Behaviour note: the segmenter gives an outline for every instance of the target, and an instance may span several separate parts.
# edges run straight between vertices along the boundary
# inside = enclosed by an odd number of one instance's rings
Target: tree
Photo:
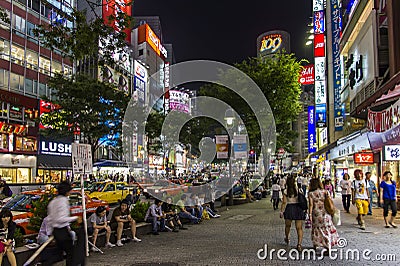
[[[124,29],[130,26],[131,18],[121,11],[117,11],[115,15],[109,17],[109,23],[105,24],[101,17],[97,17],[88,22],[84,11],[73,10],[70,16],[66,15],[66,19],[74,22],[74,27],[69,27],[64,21],[40,25],[34,32],[38,36],[42,45],[52,50],[56,49],[72,62],[77,69],[86,69],[86,71],[79,71],[71,76],[61,73],[49,78],[48,85],[55,91],[50,101],[61,108],[56,108],[41,119],[43,124],[52,126],[41,133],[51,135],[67,135],[71,136],[78,131],[82,140],[92,145],[93,152],[102,144],[98,140],[107,135],[119,136],[122,130],[122,122],[125,110],[129,100],[128,94],[120,89],[117,84],[99,80],[98,76],[99,67],[102,72],[109,66],[116,67],[117,63],[112,56],[116,53],[122,53],[128,49],[125,39],[126,35]],[[87,61],[93,62],[88,69]],[[113,27],[117,22],[118,30]],[[50,99],[43,97],[46,101]],[[92,1],[88,3],[93,5]],[[91,75],[87,73],[96,73]]]
[[[260,88],[268,101],[273,113],[276,125],[277,141],[276,147],[282,147],[289,151],[293,151],[293,147],[291,143],[297,135],[291,128],[291,123],[296,119],[301,109],[300,97],[301,91],[298,79],[301,68],[301,62],[297,61],[293,54],[278,53],[274,57],[268,58],[251,58],[235,65],[239,69],[248,75]],[[256,152],[258,152],[260,136],[260,128],[254,114],[244,100],[235,93],[224,87],[214,84],[207,84],[201,88],[200,95],[208,96],[218,98],[222,100],[231,106],[238,112],[245,124],[249,137],[251,146],[256,147]],[[220,79],[234,79],[231,73],[220,73]],[[247,93],[244,87],[240,93]],[[240,84],[240,80],[236,80]]]

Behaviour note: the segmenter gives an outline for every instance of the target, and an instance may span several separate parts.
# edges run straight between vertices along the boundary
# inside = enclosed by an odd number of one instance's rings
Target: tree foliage
[[[125,40],[126,35],[124,29],[130,26],[132,19],[120,11],[109,18],[109,24],[105,24],[101,16],[88,21],[84,11],[74,10],[67,19],[74,22],[73,27],[69,27],[64,23],[42,24],[35,31],[43,46],[53,50],[61,51],[63,57],[68,58],[78,70],[86,68],[86,71],[79,71],[71,76],[61,72],[49,78],[48,84],[55,92],[50,101],[61,108],[56,108],[40,120],[44,124],[52,126],[42,134],[57,135],[71,135],[79,130],[82,141],[91,144],[93,152],[101,144],[99,140],[106,135],[117,136],[122,132],[122,122],[125,110],[129,100],[129,95],[119,89],[117,84],[104,81],[98,79],[99,73],[104,66],[117,67],[113,54],[128,50]],[[91,69],[87,69],[86,61],[94,62]],[[119,26],[118,32],[112,27],[117,22]],[[46,101],[50,99],[43,97]]]
[[[235,65],[239,69],[249,76],[259,87],[268,101],[273,113],[276,125],[277,141],[276,147],[282,147],[289,151],[294,151],[291,143],[297,135],[291,128],[291,123],[296,119],[301,109],[300,96],[301,92],[298,80],[301,67],[301,61],[296,60],[293,54],[278,53],[274,57],[266,58],[251,58]],[[250,139],[250,145],[257,149],[260,138],[260,127],[258,124],[254,113],[245,101],[238,95],[227,88],[214,84],[207,84],[201,88],[200,95],[209,96],[221,99],[234,108],[244,122]],[[232,79],[232,73],[220,73],[220,79]],[[241,93],[252,93],[244,88]],[[237,80],[239,86],[241,81]]]

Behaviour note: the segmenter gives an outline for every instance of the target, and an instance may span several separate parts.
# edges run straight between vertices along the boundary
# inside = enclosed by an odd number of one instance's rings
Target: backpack
[[[308,209],[308,205],[307,200],[304,194],[303,195],[303,191],[299,189],[298,192],[298,204],[301,209],[305,211]]]

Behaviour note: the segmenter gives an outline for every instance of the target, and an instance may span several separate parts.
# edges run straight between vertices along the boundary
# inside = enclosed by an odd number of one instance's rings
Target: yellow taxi
[[[130,192],[128,185],[126,182],[97,182],[91,185],[89,195],[92,199],[97,199],[105,201],[110,204],[111,203],[117,203],[119,199],[120,200],[123,200]]]

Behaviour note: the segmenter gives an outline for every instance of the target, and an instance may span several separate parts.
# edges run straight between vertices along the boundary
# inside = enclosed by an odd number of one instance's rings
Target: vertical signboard
[[[110,20],[109,22],[110,17],[116,16],[120,13],[125,13],[128,17],[132,16],[132,9],[131,0],[103,0],[102,3],[102,17],[104,21],[106,24],[110,24]],[[123,31],[127,34],[125,40],[130,43],[131,41],[131,30],[132,29],[128,28]],[[110,26],[112,26],[116,31],[120,31],[121,29],[121,25],[119,25],[118,21],[113,21]]]
[[[92,162],[92,158],[91,145],[87,144],[82,144],[72,143],[72,162],[73,170],[74,174],[91,174],[93,170]]]
[[[247,135],[237,135],[235,136],[234,136],[233,140],[234,158],[236,159],[247,158]]]
[[[217,136],[216,137],[216,145],[217,159],[227,159],[228,157],[229,143],[229,139],[228,135],[219,135]]]
[[[312,64],[304,66],[303,65],[303,69],[300,74],[299,81],[302,85],[307,85],[314,84],[314,65]]]
[[[325,24],[324,11],[322,10],[320,11],[318,11],[314,12],[314,34],[324,34],[325,30]]]
[[[314,153],[316,150],[315,143],[316,145],[316,136],[315,117],[315,107],[313,106],[308,106],[308,152],[310,153]]]
[[[344,118],[342,113],[341,94],[340,95],[341,87],[341,65],[340,56],[339,45],[341,34],[341,14],[338,0],[331,0],[331,19],[332,45],[333,79],[334,101],[334,115],[335,131],[342,131],[343,129]]]
[[[324,57],[325,55],[325,38],[324,34],[315,34],[314,37],[314,56],[317,57]]]
[[[136,60],[134,62],[134,89],[136,95],[137,95],[139,103],[145,103],[146,92],[146,88],[148,76],[147,69],[141,64]]]

